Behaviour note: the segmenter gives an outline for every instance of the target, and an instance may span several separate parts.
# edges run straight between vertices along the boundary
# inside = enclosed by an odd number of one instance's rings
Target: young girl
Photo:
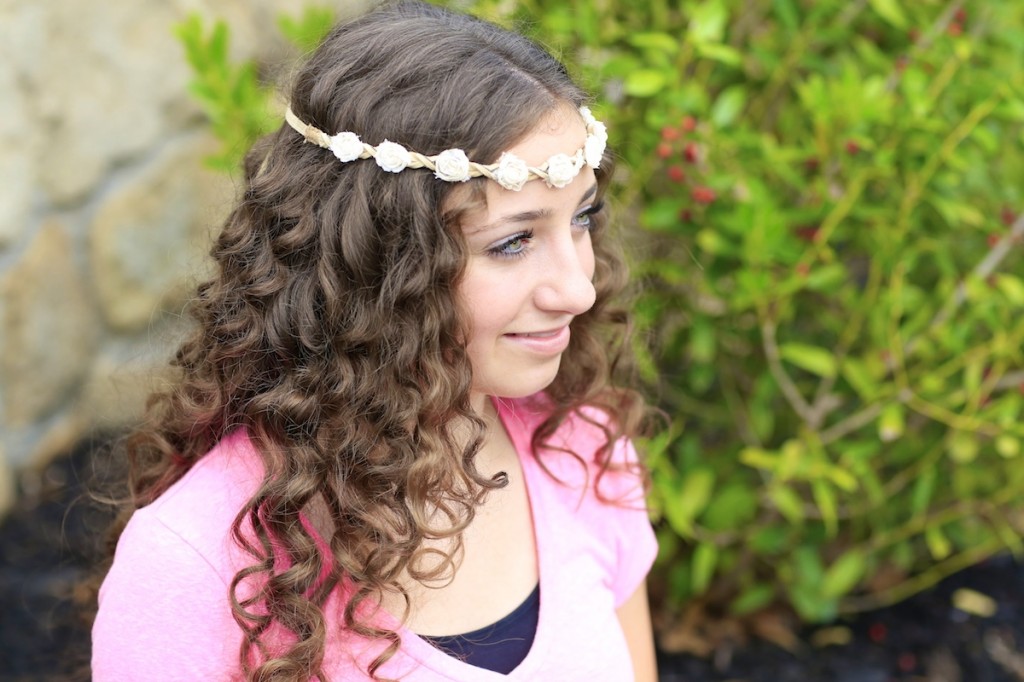
[[[218,269],[194,301],[197,329],[176,355],[178,383],[151,403],[151,420],[128,441],[133,509],[102,589],[93,634],[94,680],[403,680],[654,681],[654,654],[644,582],[656,550],[643,502],[643,473],[629,442],[644,409],[637,394],[610,384],[625,315],[608,303],[623,284],[623,267],[608,245],[602,199],[610,174],[604,131],[559,62],[526,39],[477,20],[414,2],[388,6],[336,28],[297,76],[282,129],[257,144],[247,158],[245,191],[212,250]]]

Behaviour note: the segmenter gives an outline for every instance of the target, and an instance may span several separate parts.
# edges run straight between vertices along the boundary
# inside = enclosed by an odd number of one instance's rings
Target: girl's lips
[[[515,333],[505,334],[505,338],[524,348],[543,354],[557,354],[562,352],[567,348],[570,338],[570,329],[568,325],[557,329],[534,332]]]

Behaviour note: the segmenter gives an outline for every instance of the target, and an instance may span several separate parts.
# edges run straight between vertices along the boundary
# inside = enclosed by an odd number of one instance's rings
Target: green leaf
[[[858,550],[850,549],[828,567],[822,579],[821,592],[826,598],[835,599],[845,595],[850,592],[862,578],[867,568],[866,556]]]
[[[997,287],[1011,303],[1017,306],[1024,306],[1024,280],[1008,273],[997,273],[995,276],[995,282]]]
[[[778,458],[777,454],[769,452],[761,448],[752,447],[748,447],[741,450],[739,457],[741,463],[756,469],[773,470],[778,466]]]
[[[642,49],[650,49],[659,50],[671,54],[676,54],[679,49],[679,43],[678,39],[666,33],[660,32],[642,32],[631,34],[628,39],[628,42],[635,47]]]
[[[691,566],[688,562],[682,561],[676,561],[671,567],[669,574],[669,579],[670,593],[673,599],[680,602],[690,598],[693,594],[692,585],[692,575]]]
[[[831,378],[837,374],[837,364],[835,356],[829,351],[819,347],[797,343],[787,343],[779,347],[781,357],[800,368],[819,376]]]
[[[783,516],[791,523],[795,525],[801,524],[804,520],[803,500],[790,488],[786,486],[778,486],[769,490],[769,496],[772,502]]]
[[[681,536],[693,536],[693,521],[705,508],[711,497],[715,478],[712,470],[705,468],[700,468],[690,472],[686,475],[678,492],[671,498],[665,500],[665,513],[670,524]]]
[[[979,446],[976,434],[963,431],[955,431],[950,436],[947,443],[948,453],[952,460],[959,464],[967,464],[975,460],[979,451]]]
[[[759,583],[751,586],[746,589],[734,600],[730,606],[730,611],[736,615],[745,615],[759,610],[771,603],[775,596],[775,590],[773,586],[763,583]]]
[[[208,51],[211,62],[215,64],[223,64],[227,63],[227,54],[229,35],[229,31],[225,22],[221,20],[217,20],[214,26],[211,38],[208,44]]]
[[[824,576],[824,571],[818,547],[803,545],[794,550],[793,556],[794,564],[797,574],[797,582],[812,588],[817,592]]]
[[[679,199],[675,197],[659,197],[645,206],[641,214],[640,221],[644,228],[654,231],[670,231],[679,226],[681,222],[679,215],[681,204]]]
[[[691,333],[689,346],[691,359],[695,362],[706,363],[713,361],[715,354],[716,341],[715,332],[715,327],[705,318],[699,318],[693,322]]]
[[[639,69],[629,74],[624,81],[624,90],[626,94],[635,97],[642,98],[651,97],[660,92],[664,89],[667,83],[667,78],[665,72],[659,70],[649,69]]]
[[[860,398],[865,401],[870,401],[878,394],[878,387],[865,362],[852,357],[845,357],[841,365],[841,373],[843,377],[857,393]]]
[[[701,518],[702,524],[713,531],[722,531],[734,529],[742,529],[752,522],[757,513],[757,499],[755,490],[743,482],[736,480],[726,485],[720,486]]]
[[[911,510],[915,516],[921,516],[926,512],[933,496],[937,479],[937,467],[933,464],[923,470],[920,475],[916,478],[911,497]]]
[[[742,55],[739,51],[732,47],[724,44],[712,43],[698,43],[696,46],[696,52],[701,56],[731,66],[737,66],[741,64],[742,60]]]
[[[711,120],[717,128],[725,128],[731,125],[737,118],[745,106],[746,100],[746,88],[740,84],[728,88],[721,93],[715,102],[711,114]]]
[[[727,255],[735,251],[735,246],[718,232],[710,228],[706,228],[700,230],[697,234],[696,241],[697,245],[706,253],[717,255]]]
[[[879,439],[884,442],[891,442],[897,440],[903,435],[905,427],[904,408],[902,404],[897,402],[893,402],[886,405],[883,409],[879,419],[879,425],[878,429]]]
[[[995,447],[998,454],[1002,457],[1008,459],[1015,458],[1019,456],[1021,452],[1021,443],[1019,439],[1013,436],[1006,434],[1002,434],[995,439]]]
[[[692,558],[691,567],[692,589],[695,594],[703,593],[711,582],[719,557],[719,549],[712,543],[704,542],[697,545]]]
[[[830,481],[836,486],[846,492],[853,493],[857,491],[860,487],[858,480],[853,474],[840,467],[834,466],[828,468],[827,475]]]
[[[803,283],[805,287],[812,290],[830,293],[846,282],[847,274],[846,270],[840,262],[818,267],[811,271]]]
[[[899,0],[869,0],[869,4],[875,11],[880,16],[890,24],[896,28],[901,29],[905,29],[908,22],[901,6]]]
[[[297,19],[283,14],[278,16],[278,27],[282,34],[303,53],[311,52],[318,46],[335,22],[335,13],[331,8],[310,6],[305,8],[301,16]]]
[[[826,622],[834,619],[836,614],[836,601],[824,599],[816,588],[801,584],[797,584],[790,587],[790,597],[793,605],[800,617],[809,622]]]
[[[728,11],[723,0],[704,0],[691,5],[692,9],[689,19],[688,35],[694,44],[708,43],[722,43],[728,18]]]
[[[828,537],[835,537],[838,531],[838,507],[834,491],[830,485],[821,480],[812,482],[812,495],[821,514],[823,523]]]
[[[792,0],[773,0],[773,7],[774,13],[785,27],[791,31],[795,31],[799,26],[799,16],[798,11]]]
[[[775,525],[758,528],[754,531],[750,538],[749,545],[754,552],[769,556],[774,556],[779,554],[785,550],[788,546],[789,529],[781,525]]]
[[[950,556],[953,550],[952,544],[939,525],[934,525],[927,528],[925,532],[925,540],[932,558],[936,561],[941,561]]]

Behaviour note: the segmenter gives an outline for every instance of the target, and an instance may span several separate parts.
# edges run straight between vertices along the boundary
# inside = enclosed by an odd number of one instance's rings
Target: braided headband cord
[[[345,131],[330,135],[302,121],[294,114],[289,105],[285,114],[285,121],[308,142],[329,150],[343,163],[372,157],[383,171],[397,173],[408,168],[415,169],[425,168],[433,171],[438,179],[451,182],[463,182],[473,177],[485,177],[495,181],[507,190],[519,191],[528,180],[543,179],[548,186],[559,188],[568,185],[585,165],[598,168],[606,146],[607,134],[604,124],[596,120],[586,106],[579,109],[586,125],[587,135],[586,144],[573,155],[557,154],[551,157],[541,167],[531,167],[513,154],[505,152],[496,164],[480,164],[469,160],[461,149],[449,149],[431,157],[411,151],[396,143],[385,140],[375,147],[361,141],[355,133]]]

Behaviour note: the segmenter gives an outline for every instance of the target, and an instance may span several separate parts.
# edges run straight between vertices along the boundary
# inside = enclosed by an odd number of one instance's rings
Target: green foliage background
[[[998,551],[1021,552],[1024,527],[1024,468],[1022,459],[1024,380],[1024,4],[1011,0],[964,2],[885,0],[647,0],[479,0],[450,4],[527,33],[554,50],[597,95],[596,114],[608,123],[620,162],[614,193],[621,225],[636,248],[635,272],[643,285],[636,311],[644,331],[636,347],[645,380],[672,424],[647,444],[654,480],[651,500],[662,546],[655,577],[667,614],[699,596],[742,616],[781,604],[809,622],[892,603]],[[254,105],[257,83],[210,98],[204,82],[203,31],[198,23],[184,39],[197,72],[197,90],[215,125]]]

